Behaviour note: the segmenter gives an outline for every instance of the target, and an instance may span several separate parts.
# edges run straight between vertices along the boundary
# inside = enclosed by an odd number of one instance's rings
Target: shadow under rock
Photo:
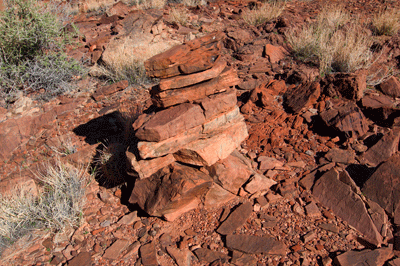
[[[84,136],[87,143],[91,145],[98,144],[95,155],[91,164],[91,168],[95,173],[95,180],[102,186],[108,189],[111,188],[120,187],[122,192],[121,199],[121,203],[128,205],[128,200],[132,191],[134,182],[134,177],[127,175],[128,167],[127,158],[125,153],[128,147],[137,145],[137,140],[134,136],[134,132],[132,124],[140,114],[137,110],[129,114],[123,114],[117,111],[102,116],[91,120],[84,124],[80,125],[72,131],[79,136]]]
[[[358,187],[362,188],[364,184],[370,177],[374,172],[376,168],[372,167],[368,167],[365,165],[356,164],[352,164],[348,166],[347,166],[345,170],[347,171]]]

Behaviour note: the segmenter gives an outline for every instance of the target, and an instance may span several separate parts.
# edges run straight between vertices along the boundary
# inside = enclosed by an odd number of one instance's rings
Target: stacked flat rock
[[[141,178],[147,177],[159,169],[175,161],[198,166],[211,166],[219,160],[224,159],[232,153],[248,135],[246,125],[237,105],[236,90],[232,87],[239,82],[236,72],[226,64],[220,55],[224,33],[217,32],[175,47],[161,54],[155,56],[144,62],[148,76],[161,78],[159,85],[153,88],[151,92],[153,104],[164,109],[151,116],[137,129],[136,136],[139,140],[138,147],[140,159],[133,163],[133,167],[139,174]]]

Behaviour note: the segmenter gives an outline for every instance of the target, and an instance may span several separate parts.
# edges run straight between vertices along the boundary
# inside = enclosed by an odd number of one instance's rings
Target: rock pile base
[[[233,86],[238,84],[239,80],[235,71],[227,65],[221,55],[223,33],[217,32],[175,47],[146,61],[145,66],[149,76],[160,78],[160,83],[151,90],[154,105],[163,109],[153,114],[140,116],[133,126],[136,130],[135,136],[139,139],[136,153],[126,152],[133,173],[140,177],[136,182],[130,198],[130,203],[136,203],[150,215],[161,216],[168,220],[173,220],[183,213],[197,207],[202,203],[208,206],[217,205],[233,198],[238,194],[240,189],[253,175],[257,175],[245,158],[238,154],[230,156],[248,136],[247,127],[237,105],[236,91]],[[242,172],[244,176],[225,174],[231,171],[225,167],[230,165]],[[261,188],[267,189],[275,183],[271,181]]]

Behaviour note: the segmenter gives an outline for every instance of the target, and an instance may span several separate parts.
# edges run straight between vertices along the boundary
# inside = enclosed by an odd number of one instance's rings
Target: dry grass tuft
[[[207,1],[203,0],[182,0],[181,3],[186,6],[193,7],[200,5],[206,5],[207,3]]]
[[[395,9],[390,10],[382,11],[381,11],[374,16],[372,20],[372,29],[375,35],[384,35],[391,36],[396,34],[400,29],[400,14],[399,10]]]
[[[285,7],[285,2],[272,2],[270,3],[264,3],[260,6],[253,9],[251,9],[247,10],[242,13],[242,17],[245,22],[251,25],[257,25],[273,20],[281,15]]]
[[[345,12],[342,8],[329,6],[329,8],[324,8],[317,18],[316,22],[301,28],[290,29],[286,34],[287,41],[291,45],[294,56],[307,63],[313,63],[318,65],[322,76],[330,72],[351,72],[364,67],[368,64],[372,57],[372,53],[370,50],[372,43],[372,38],[358,25],[357,21],[350,23],[350,15]]]
[[[161,9],[166,5],[167,1],[165,0],[135,0],[134,3],[139,9]]]
[[[0,196],[0,250],[32,230],[41,229],[48,229],[62,231],[67,228],[79,225],[82,218],[82,209],[84,204],[86,179],[84,177],[84,171],[79,170],[74,167],[65,165],[58,160],[55,165],[46,165],[46,172],[36,177],[40,180],[39,189],[39,196],[35,197],[27,191],[22,190],[18,191],[10,197]]]
[[[168,18],[171,23],[176,23],[181,25],[186,26],[188,22],[188,10],[185,8],[174,8],[174,7],[170,10]]]
[[[144,61],[155,55],[164,51],[171,47],[164,43],[149,43],[149,40],[133,40],[129,38],[118,40],[118,42],[114,46],[109,48],[106,55],[103,55],[103,64],[92,67],[90,74],[96,76],[108,79],[114,82],[122,80],[127,80],[132,84],[138,84],[148,82],[149,78],[146,76],[146,72],[144,66]]]

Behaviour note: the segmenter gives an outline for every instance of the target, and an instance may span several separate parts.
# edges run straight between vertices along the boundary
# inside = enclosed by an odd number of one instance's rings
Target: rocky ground
[[[339,73],[319,77],[318,67],[296,61],[291,55],[284,33],[291,27],[312,21],[324,5],[324,1],[289,1],[279,19],[255,27],[245,24],[239,14],[252,3],[245,1],[213,1],[206,5],[189,8],[188,22],[185,27],[170,20],[171,7],[142,11],[118,2],[102,14],[93,11],[76,15],[74,21],[81,33],[79,46],[71,47],[69,55],[78,59],[85,57],[91,66],[111,59],[119,44],[128,40],[134,47],[133,53],[141,54],[146,49],[162,50],[215,31],[223,32],[224,38],[220,55],[240,78],[236,88],[238,105],[247,125],[248,136],[238,149],[254,171],[276,184],[262,189],[262,182],[255,188],[240,183],[236,194],[229,194],[229,200],[207,204],[207,199],[171,221],[151,216],[129,200],[135,185],[126,165],[126,151],[135,139],[132,124],[141,114],[161,111],[151,101],[150,91],[160,80],[140,85],[130,85],[125,81],[110,85],[95,77],[95,71],[79,82],[79,91],[43,103],[33,100],[35,95],[23,96],[8,109],[0,108],[0,135],[2,146],[0,153],[1,192],[6,193],[17,183],[28,188],[34,186],[34,172],[40,164],[57,156],[76,166],[89,165],[100,167],[100,171],[87,188],[87,199],[82,226],[62,233],[38,232],[23,238],[2,253],[2,265],[276,265],[400,265],[399,252],[400,201],[399,148],[400,129],[398,102],[400,95],[399,67],[400,49],[399,34],[376,39],[376,59],[369,69],[347,74]],[[366,19],[381,6],[400,7],[396,1],[345,0],[340,2],[354,15]],[[111,155],[106,164],[102,161],[107,153]],[[199,172],[208,173],[204,167],[198,167]],[[395,74],[386,77],[388,70]],[[373,85],[381,77],[383,82]]]

